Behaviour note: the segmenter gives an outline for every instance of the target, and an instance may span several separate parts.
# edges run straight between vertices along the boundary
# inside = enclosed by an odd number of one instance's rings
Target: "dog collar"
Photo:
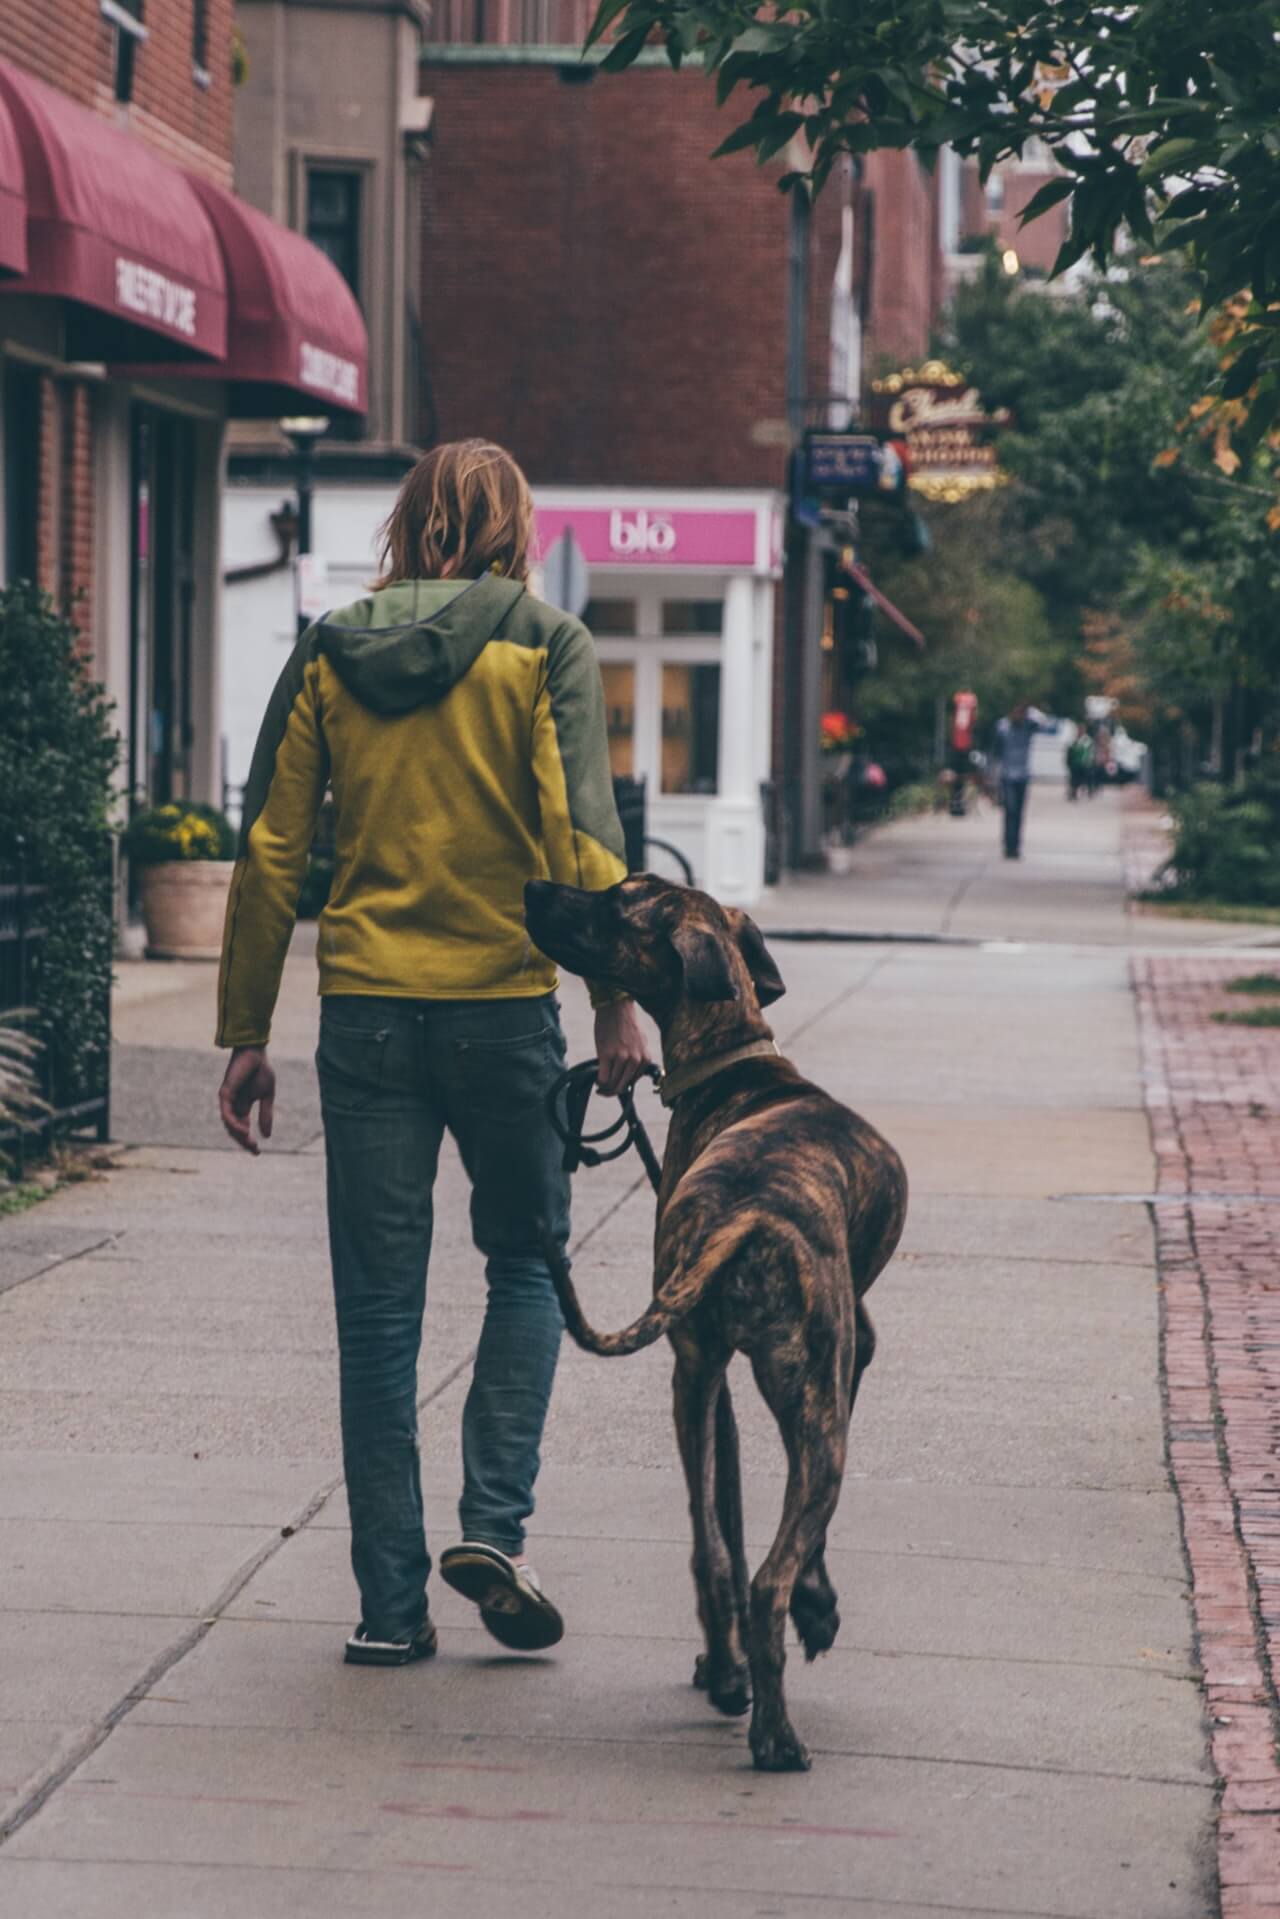
[[[672,1073],[664,1073],[657,1086],[662,1105],[669,1108],[682,1096],[735,1064],[756,1057],[770,1056],[781,1057],[777,1042],[771,1039],[760,1039]]]

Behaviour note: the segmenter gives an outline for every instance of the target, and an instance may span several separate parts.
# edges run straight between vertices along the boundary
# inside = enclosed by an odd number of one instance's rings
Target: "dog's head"
[[[719,904],[707,894],[646,874],[635,874],[602,893],[543,881],[530,881],[525,888],[525,920],[533,941],[544,953],[571,972],[619,987],[663,1024],[682,1000],[705,1003],[739,1001],[767,1006],[786,991],[760,930],[745,912]]]

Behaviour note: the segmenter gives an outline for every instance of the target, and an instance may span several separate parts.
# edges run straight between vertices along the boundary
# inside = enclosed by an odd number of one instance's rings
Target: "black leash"
[[[556,1082],[547,1096],[547,1110],[552,1125],[564,1147],[563,1168],[572,1174],[581,1164],[591,1168],[619,1158],[635,1146],[655,1192],[660,1184],[661,1168],[643,1123],[635,1110],[633,1089],[627,1088],[618,1097],[621,1111],[612,1124],[592,1134],[584,1131],[589,1103],[595,1087],[599,1060],[589,1059],[569,1069]],[[642,1068],[640,1077],[658,1081],[661,1073],[651,1062]],[[600,1150],[600,1143],[614,1138],[620,1132],[624,1136],[611,1150]]]

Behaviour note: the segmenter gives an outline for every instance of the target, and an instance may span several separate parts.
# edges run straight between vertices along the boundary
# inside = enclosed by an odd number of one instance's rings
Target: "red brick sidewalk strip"
[[[1239,958],[1134,961],[1145,1092],[1157,1165],[1155,1221],[1162,1304],[1162,1342],[1170,1468],[1181,1503],[1215,1767],[1224,1785],[1217,1846],[1223,1914],[1232,1919],[1277,1919],[1280,1914],[1280,1772],[1276,1680],[1280,1659],[1280,1110],[1280,1032],[1212,1024],[1211,1012],[1242,1003],[1222,989],[1243,967]]]

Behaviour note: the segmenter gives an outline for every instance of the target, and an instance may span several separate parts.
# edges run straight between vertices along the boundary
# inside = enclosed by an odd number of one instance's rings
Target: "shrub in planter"
[[[110,1036],[108,1006],[113,950],[108,819],[119,749],[110,705],[88,674],[75,627],[38,588],[23,581],[0,590],[0,874],[11,879],[22,858],[29,881],[46,889],[40,905],[41,936],[31,994],[35,1019],[31,1029],[43,1039],[57,1105],[70,1105],[101,1088]]]
[[[1280,781],[1274,768],[1263,765],[1235,791],[1203,783],[1169,800],[1175,826],[1173,850],[1159,877],[1178,896],[1192,900],[1213,900],[1234,904],[1280,904]]]
[[[230,823],[218,809],[191,802],[178,802],[142,810],[135,815],[122,839],[122,849],[140,871],[139,888],[150,956],[168,958],[215,958],[219,955],[226,897],[234,862],[236,835]]]

